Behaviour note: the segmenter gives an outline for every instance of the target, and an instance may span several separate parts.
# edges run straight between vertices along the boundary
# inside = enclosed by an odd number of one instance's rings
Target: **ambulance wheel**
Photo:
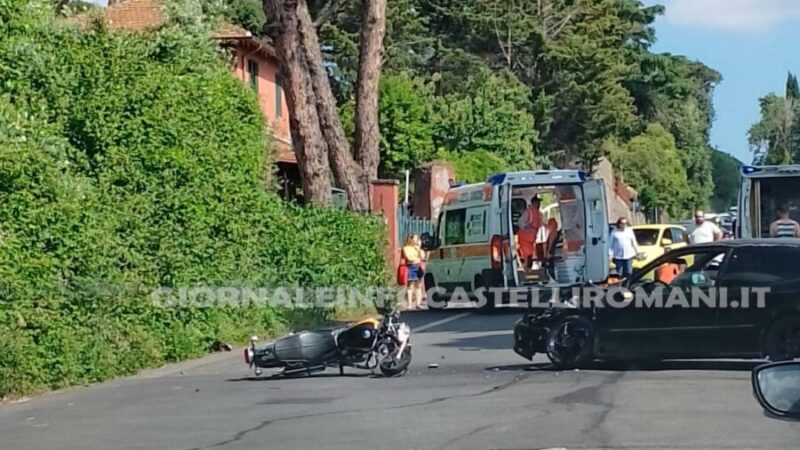
[[[433,290],[437,287],[433,274],[426,273],[423,280],[426,296],[426,300],[428,308],[434,310],[440,310],[447,307],[447,297]],[[430,294],[430,302],[427,301]]]
[[[502,275],[500,271],[495,269],[484,269],[481,275],[476,275],[476,285],[485,288],[485,290],[482,297],[478,297],[477,300],[478,312],[483,313],[487,313],[493,311],[496,306],[495,300],[496,300],[494,289],[495,288],[502,286]],[[478,280],[480,280],[480,285],[477,284]]]
[[[764,352],[771,362],[792,360],[800,356],[800,316],[789,316],[778,319],[769,326],[765,336],[765,345]]]
[[[473,282],[473,294],[476,298],[477,296],[475,293],[477,290],[485,287],[484,285],[483,278],[479,275],[475,275]]]

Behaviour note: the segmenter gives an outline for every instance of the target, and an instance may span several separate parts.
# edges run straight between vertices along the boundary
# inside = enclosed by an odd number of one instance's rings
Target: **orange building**
[[[217,30],[213,37],[223,46],[230,49],[233,55],[232,70],[236,77],[249,85],[257,93],[263,115],[273,137],[273,145],[276,149],[276,161],[281,188],[281,195],[285,198],[293,197],[296,190],[299,186],[299,172],[292,146],[289,122],[289,109],[282,88],[280,69],[273,46],[255,37],[248,31],[236,25],[226,24]],[[126,0],[104,8],[102,16],[110,29],[123,29],[146,32],[162,25],[165,19],[162,4],[157,0]],[[85,13],[74,17],[78,23],[88,23],[94,16],[90,13]]]

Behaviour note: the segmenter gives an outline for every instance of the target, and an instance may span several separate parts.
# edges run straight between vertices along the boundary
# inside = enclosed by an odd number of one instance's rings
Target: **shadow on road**
[[[238,378],[232,378],[224,380],[227,382],[254,382],[277,381],[285,381],[304,380],[314,378],[386,378],[379,375],[368,372],[362,373],[346,373],[341,375],[337,372],[322,372],[320,373],[313,373],[310,375],[295,375],[291,376],[275,375],[250,376]]]
[[[763,363],[762,361],[698,360],[668,360],[664,361],[597,361],[581,370],[608,371],[668,371],[687,370],[710,371],[750,371],[757,366]],[[521,364],[488,367],[484,370],[493,371],[559,371],[549,363],[531,363],[529,364]]]
[[[477,332],[510,331],[513,327],[514,322],[525,312],[526,308],[515,308],[507,307],[484,312],[473,308],[459,308],[440,310],[414,310],[402,312],[402,319],[410,325],[413,333],[432,333],[463,332],[468,333]],[[465,313],[469,315],[420,331],[414,331],[419,327],[442,320],[446,320]]]
[[[510,350],[513,345],[513,337],[510,331],[499,333],[495,333],[486,335],[460,338],[455,339],[445,342],[433,344],[434,346],[439,347],[457,348],[461,350]]]

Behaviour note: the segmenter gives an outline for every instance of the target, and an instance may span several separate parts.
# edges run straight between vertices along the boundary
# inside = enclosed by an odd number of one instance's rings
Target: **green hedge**
[[[202,354],[216,341],[237,342],[254,332],[269,333],[326,319],[327,311],[260,307],[238,308],[159,308],[152,304],[150,294],[158,286],[285,286],[378,285],[386,282],[383,221],[338,210],[304,209],[282,203],[263,188],[269,167],[268,138],[255,96],[243,83],[233,78],[202,25],[187,27],[169,26],[148,36],[108,32],[98,27],[87,31],[53,21],[47,4],[23,0],[0,0],[0,23],[6,36],[0,42],[0,201],[0,344],[0,397],[104,379],[145,368]]]

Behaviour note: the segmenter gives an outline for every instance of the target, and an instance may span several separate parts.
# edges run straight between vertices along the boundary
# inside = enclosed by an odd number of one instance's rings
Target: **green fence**
[[[398,245],[402,246],[407,236],[413,234],[434,233],[434,223],[432,220],[428,219],[412,217],[407,206],[401,206],[398,210]]]

